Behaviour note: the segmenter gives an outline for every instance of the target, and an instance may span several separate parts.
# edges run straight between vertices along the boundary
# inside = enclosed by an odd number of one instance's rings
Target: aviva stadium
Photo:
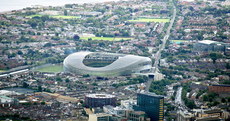
[[[145,73],[150,71],[152,63],[150,58],[146,57],[139,56],[133,55],[119,54],[115,53],[95,52],[76,52],[66,57],[63,63],[65,72],[69,72],[79,74],[86,74],[98,76],[112,76],[125,75],[129,75],[132,73]]]

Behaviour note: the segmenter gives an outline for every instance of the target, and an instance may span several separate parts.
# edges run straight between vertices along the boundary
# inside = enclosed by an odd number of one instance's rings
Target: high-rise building
[[[163,121],[164,119],[164,97],[159,95],[154,94],[156,93],[145,92],[141,92],[143,93],[138,93],[137,96],[137,104],[138,105],[134,106],[134,110],[140,111],[144,111],[148,116],[149,118],[150,116],[151,121]]]

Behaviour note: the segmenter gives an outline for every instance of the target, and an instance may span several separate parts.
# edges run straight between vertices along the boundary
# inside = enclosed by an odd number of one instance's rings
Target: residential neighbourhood
[[[203,1],[185,0],[128,0],[124,1],[77,4],[68,4],[61,6],[42,6],[28,7],[23,9],[0,13],[0,110],[0,120],[54,120],[93,121],[101,120],[112,121],[139,120],[137,121],[153,121],[152,114],[158,108],[159,120],[170,121],[226,121],[230,120],[230,36],[229,32],[230,28],[230,9],[228,0],[207,0]],[[151,58],[153,66],[149,73],[144,74],[136,73],[130,75],[120,76],[111,76],[107,77],[84,74],[68,73],[63,68],[63,61],[70,54],[82,51],[138,55]],[[113,95],[116,99],[112,106],[101,104],[101,108],[86,106],[86,94],[96,94]],[[152,107],[147,108],[142,105],[141,99],[160,101],[155,107],[153,112],[149,111]]]

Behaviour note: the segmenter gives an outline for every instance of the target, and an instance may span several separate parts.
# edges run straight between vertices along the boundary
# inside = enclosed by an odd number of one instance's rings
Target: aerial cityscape
[[[28,4],[15,1],[11,2],[20,5],[24,8],[16,7],[9,10],[4,6],[0,13],[0,121],[230,121],[230,0],[224,0],[113,0],[94,1],[71,3],[75,0],[65,1],[62,6],[58,2],[51,5],[53,1],[48,0],[47,5],[40,5],[35,3],[31,7],[32,1]],[[3,4],[7,5],[5,0]]]

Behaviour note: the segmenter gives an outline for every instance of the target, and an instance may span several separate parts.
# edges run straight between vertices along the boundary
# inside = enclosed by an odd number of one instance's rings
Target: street
[[[162,40],[163,43],[160,45],[159,49],[156,54],[152,54],[152,58],[156,59],[155,60],[154,64],[153,65],[153,69],[151,73],[155,73],[159,71],[158,67],[159,61],[161,57],[161,52],[165,49],[165,45],[170,35],[170,31],[173,25],[175,20],[177,10],[176,12],[176,9],[175,4],[173,4],[173,15],[171,21],[170,19],[170,23],[167,29],[166,34]],[[152,79],[149,79],[147,83],[146,88],[146,89],[144,90],[149,91],[150,85],[151,87]]]
[[[178,105],[182,105],[182,103],[183,105],[181,96],[182,92],[182,87],[179,87],[177,91],[175,99],[175,103]]]

